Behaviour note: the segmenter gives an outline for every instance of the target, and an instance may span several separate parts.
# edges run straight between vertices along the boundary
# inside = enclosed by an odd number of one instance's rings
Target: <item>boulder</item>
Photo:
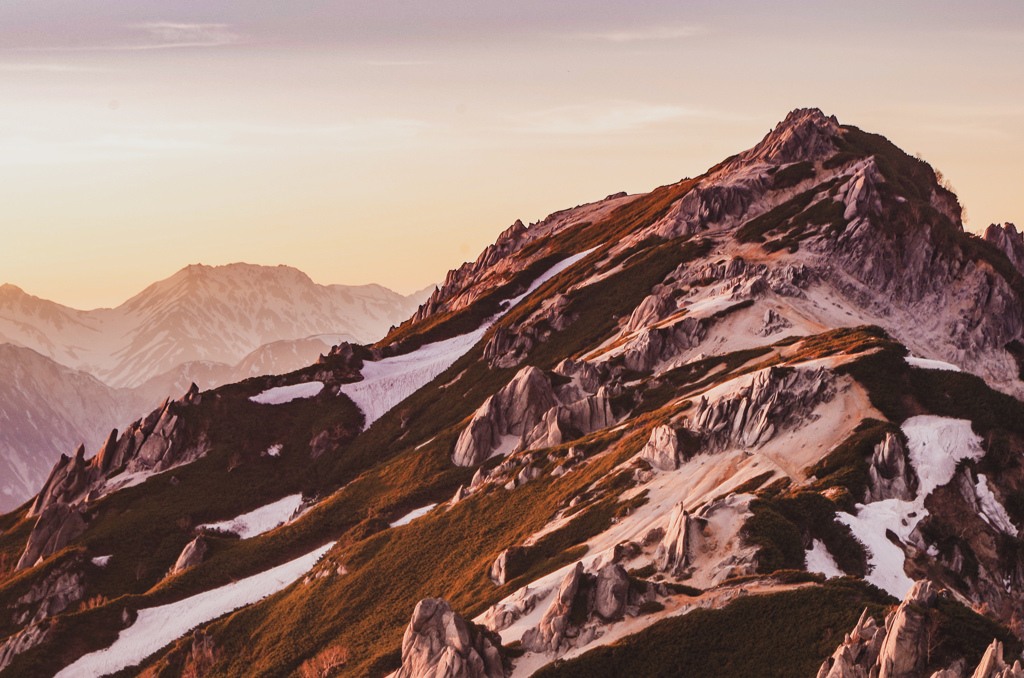
[[[396,678],[505,678],[506,674],[499,651],[500,642],[495,634],[487,632],[478,627],[470,627],[460,615],[454,611],[446,600],[428,598],[420,601],[414,609],[411,621],[404,634],[402,645],[402,665],[396,674]]]
[[[607,621],[613,621],[622,618],[629,599],[630,581],[628,575],[623,567],[611,561],[598,571],[594,607],[594,611]]]
[[[652,468],[662,471],[671,471],[677,469],[682,461],[682,453],[677,432],[668,425],[661,425],[654,428],[648,441],[638,454],[639,458],[648,462]]]
[[[170,574],[173,575],[199,564],[203,561],[208,550],[208,544],[203,536],[199,535],[187,544],[183,549],[171,570]]]
[[[492,565],[488,573],[490,578],[496,585],[501,586],[505,584],[512,578],[516,576],[515,571],[516,564],[526,553],[526,549],[521,547],[511,547],[501,552]]]

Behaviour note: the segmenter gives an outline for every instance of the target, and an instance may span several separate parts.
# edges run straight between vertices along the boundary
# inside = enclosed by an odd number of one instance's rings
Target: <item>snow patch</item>
[[[914,367],[923,369],[942,370],[960,372],[960,368],[953,364],[941,361],[907,356],[905,359],[907,363]]]
[[[95,565],[99,567],[105,567],[108,563],[112,555],[108,555],[106,556],[102,556],[96,557],[91,559],[91,562]]]
[[[300,506],[302,502],[302,494],[295,494],[236,517],[231,520],[197,526],[202,528],[235,533],[242,539],[247,539],[272,530],[288,521]]]
[[[110,647],[84,656],[58,673],[56,678],[89,678],[106,675],[137,664],[166,645],[193,629],[231,611],[250,605],[284,589],[312,568],[323,555],[333,546],[333,542],[294,560],[243,580],[166,605],[139,610],[137,619],[133,625],[121,631],[117,639]]]
[[[273,405],[284,404],[300,398],[310,398],[319,394],[324,387],[324,383],[317,381],[303,383],[272,388],[248,399],[254,403]]]
[[[436,503],[411,511],[394,522],[390,523],[390,527],[394,528],[409,524],[414,520],[425,515],[438,505]]]
[[[823,543],[818,540],[814,540],[812,544],[812,548],[806,552],[805,557],[807,571],[824,574],[827,578],[838,577],[842,577],[845,573],[840,569]]]
[[[957,463],[963,459],[979,459],[984,455],[980,438],[972,431],[970,421],[927,415],[909,418],[901,428],[907,436],[910,460],[921,482],[916,498],[911,501],[891,499],[858,506],[857,516],[837,512],[837,518],[850,527],[854,534],[870,551],[869,563],[870,571],[865,579],[900,599],[904,598],[914,582],[904,572],[904,551],[887,537],[887,531],[894,534],[905,543],[919,521],[928,514],[924,506],[925,500],[930,493],[949,482],[955,474]]]
[[[481,327],[472,332],[423,346],[409,353],[376,361],[364,361],[361,381],[342,385],[339,390],[350,398],[365,415],[364,430],[389,411],[446,370],[480,341],[486,332],[497,320],[547,281],[588,255],[593,249],[569,257],[558,263],[535,280],[524,293],[506,302],[503,310],[483,323]]]
[[[283,447],[281,444],[275,444],[268,448],[262,455],[273,457],[279,457]]]

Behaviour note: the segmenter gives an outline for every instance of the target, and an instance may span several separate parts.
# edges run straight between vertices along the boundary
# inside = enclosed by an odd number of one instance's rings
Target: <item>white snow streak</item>
[[[953,364],[941,361],[907,356],[905,359],[907,363],[914,367],[925,369],[942,370],[960,372],[960,368]]]
[[[185,633],[222,615],[253,603],[282,590],[310,570],[334,543],[330,543],[292,561],[234,583],[171,604],[139,610],[137,619],[133,625],[120,632],[118,639],[108,648],[84,656],[58,673],[56,678],[91,678],[110,674],[138,663]]]
[[[414,520],[425,515],[438,505],[436,504],[430,504],[430,505],[414,510],[403,516],[394,522],[390,523],[390,527],[394,528],[409,524]]]
[[[364,361],[361,381],[341,386],[341,392],[350,397],[365,415],[364,429],[439,375],[447,369],[479,342],[488,329],[501,317],[544,283],[588,255],[593,249],[569,257],[560,262],[536,279],[524,293],[508,301],[504,310],[487,320],[475,331],[439,342],[425,345],[407,354],[385,358],[379,361]]]
[[[106,556],[102,556],[96,557],[91,559],[91,562],[95,565],[99,567],[105,567],[108,563],[111,557],[110,554]]]
[[[235,533],[243,540],[270,531],[287,522],[302,503],[302,494],[294,494],[259,508],[230,520],[216,523],[202,525],[198,527]]]
[[[324,386],[322,382],[316,381],[272,388],[250,398],[250,401],[261,404],[275,405],[287,403],[299,398],[310,398],[315,396],[320,393]]]
[[[844,576],[845,573],[841,571],[831,555],[823,543],[818,540],[814,540],[812,544],[812,548],[805,553],[806,569],[810,572],[815,572],[823,574],[828,578]]]
[[[984,454],[980,444],[981,440],[972,430],[970,421],[926,415],[909,418],[901,427],[908,438],[910,460],[920,480],[917,496],[913,501],[889,499],[858,506],[857,516],[839,512],[836,517],[849,526],[855,535],[870,551],[869,565],[871,570],[865,579],[902,600],[914,582],[904,572],[904,552],[886,537],[887,529],[905,543],[919,521],[928,513],[924,506],[925,499],[935,489],[948,483],[954,476],[957,463],[963,459],[980,459]]]

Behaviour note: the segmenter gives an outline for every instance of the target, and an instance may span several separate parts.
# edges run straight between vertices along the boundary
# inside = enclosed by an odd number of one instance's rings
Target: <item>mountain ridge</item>
[[[1024,410],[1016,353],[1024,328],[1024,287],[1009,254],[1024,246],[1017,230],[1000,226],[982,238],[963,232],[958,204],[927,165],[884,140],[811,109],[797,109],[757,145],[692,178],[637,196],[616,196],[509,229],[475,261],[454,270],[412,317],[374,345],[339,344],[315,363],[289,374],[257,377],[170,401],[109,439],[97,456],[64,456],[31,506],[1,517],[0,551],[16,559],[19,573],[0,581],[0,601],[15,617],[1,626],[0,670],[14,675],[231,676],[337,675],[474,678],[618,675],[884,676],[1003,678],[1019,675],[1024,591]],[[283,505],[278,527],[239,539],[206,527],[232,520],[248,525]],[[251,596],[266,574],[290,572],[264,601]],[[167,614],[203,609],[183,636]]]

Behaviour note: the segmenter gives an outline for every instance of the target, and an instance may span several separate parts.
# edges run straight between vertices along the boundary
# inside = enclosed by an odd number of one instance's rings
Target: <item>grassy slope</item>
[[[891,599],[885,594],[862,583],[845,580],[834,580],[824,585],[769,595],[741,597],[720,610],[696,610],[684,616],[666,619],[611,645],[594,649],[573,660],[557,662],[534,673],[537,678],[610,678],[628,675],[632,678],[694,677],[699,678],[736,677],[806,678],[812,676],[854,625],[865,606],[879,621]]]

